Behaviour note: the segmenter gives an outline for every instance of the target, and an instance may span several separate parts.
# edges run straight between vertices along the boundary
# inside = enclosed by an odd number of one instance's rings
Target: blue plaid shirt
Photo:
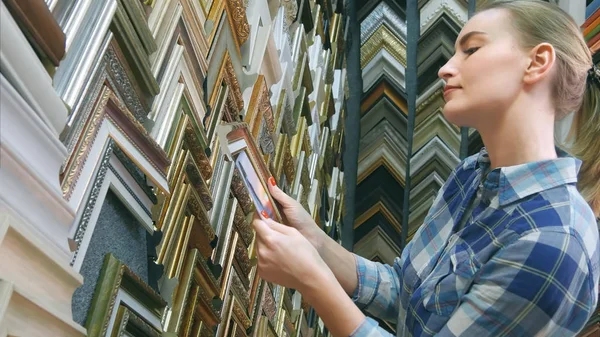
[[[557,149],[560,158],[491,170],[483,183],[481,196],[463,228],[455,232],[456,226],[481,182],[481,175],[491,167],[485,147],[480,153],[464,160],[452,173],[438,194],[423,224],[391,267],[356,256],[358,283],[353,299],[358,306],[374,316],[397,324],[397,336],[572,336],[582,329],[594,311],[598,300],[599,263],[600,255],[597,226],[593,213],[576,188],[577,175],[581,162]],[[358,337],[391,336],[368,317],[351,335]]]

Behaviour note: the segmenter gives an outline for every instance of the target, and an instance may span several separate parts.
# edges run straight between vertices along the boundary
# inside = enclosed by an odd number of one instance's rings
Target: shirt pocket
[[[442,254],[438,262],[434,267],[429,275],[422,283],[420,287],[423,307],[428,311],[439,316],[449,317],[460,304],[462,298],[469,289],[481,266],[469,246],[463,242],[455,245]]]

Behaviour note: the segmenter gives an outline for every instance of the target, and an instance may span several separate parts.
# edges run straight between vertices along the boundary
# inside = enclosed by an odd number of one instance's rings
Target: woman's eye
[[[465,54],[470,55],[476,52],[479,48],[480,47],[472,47],[474,48],[470,48],[464,51]]]

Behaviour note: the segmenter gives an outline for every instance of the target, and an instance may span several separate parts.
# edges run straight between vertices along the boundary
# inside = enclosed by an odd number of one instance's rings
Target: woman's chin
[[[442,112],[446,120],[451,123],[460,126],[464,124],[465,120],[464,111],[463,111],[459,109],[455,109],[457,108],[450,105],[452,104],[447,103],[444,107]]]

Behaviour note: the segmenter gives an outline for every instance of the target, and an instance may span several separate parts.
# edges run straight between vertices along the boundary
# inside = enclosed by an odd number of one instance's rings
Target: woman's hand
[[[255,218],[252,223],[256,233],[258,264],[258,274],[263,280],[298,290],[316,311],[334,336],[349,336],[365,320],[365,316],[351,300],[312,244],[296,229],[276,222],[268,218],[264,220]]]
[[[315,288],[320,286],[321,280],[326,279],[336,280],[335,278],[315,248],[297,229],[278,223],[271,219],[262,220],[256,217],[252,223],[256,233],[258,264],[258,271],[261,278],[267,281],[298,290],[302,293],[311,293]]]
[[[285,224],[296,229],[319,251],[323,241],[324,232],[317,226],[312,217],[299,202],[289,196],[278,187],[273,177],[269,177],[269,191],[273,198],[278,201],[282,208],[286,220],[287,220]]]

